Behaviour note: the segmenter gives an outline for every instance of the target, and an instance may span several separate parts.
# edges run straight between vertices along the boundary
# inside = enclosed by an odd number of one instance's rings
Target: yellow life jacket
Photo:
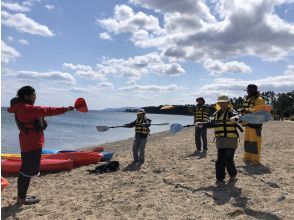
[[[229,108],[224,111],[225,112],[217,111],[215,114],[215,119],[216,123],[214,127],[215,131],[215,137],[223,137],[234,138],[239,137],[239,135],[237,129],[237,124],[229,121],[229,117],[228,115],[230,111],[230,109]],[[221,121],[222,122],[217,122],[217,121]]]
[[[150,131],[148,127],[144,126],[142,126],[142,123],[148,120],[144,117],[140,119],[136,119],[135,129],[135,133],[138,134],[148,135]]]
[[[252,108],[256,105],[255,101],[256,102],[257,97],[253,96],[251,97],[246,99],[243,103],[242,108]]]
[[[194,123],[197,122],[207,122],[209,119],[208,115],[208,111],[207,107],[203,106],[196,106],[196,109],[194,117]]]

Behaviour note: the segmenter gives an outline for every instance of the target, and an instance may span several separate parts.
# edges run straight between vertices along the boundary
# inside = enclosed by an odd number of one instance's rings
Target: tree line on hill
[[[262,92],[261,95],[265,99],[266,103],[272,105],[272,114],[276,120],[292,117],[294,121],[294,90],[287,93],[276,93],[272,91]],[[147,113],[166,114],[185,115],[192,115],[192,113],[188,111],[188,107],[195,107],[195,105],[187,104],[183,105],[174,105],[174,108],[169,110],[160,110],[165,105],[153,106],[149,106],[143,108]],[[245,98],[239,97],[235,97],[230,100],[236,110],[242,108],[243,103]],[[214,104],[208,105],[209,109],[209,116],[215,112]],[[136,109],[126,109],[126,112],[136,112]]]

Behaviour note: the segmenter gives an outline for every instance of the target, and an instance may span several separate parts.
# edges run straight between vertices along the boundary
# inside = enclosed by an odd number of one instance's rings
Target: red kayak
[[[71,170],[73,167],[73,161],[68,159],[41,159],[40,171],[56,171]],[[5,160],[1,160],[1,171],[5,173],[18,173],[21,167],[21,163],[22,163],[21,159],[3,159]]]
[[[42,155],[42,158],[51,159],[71,159],[73,162],[73,166],[80,166],[94,164],[98,163],[101,159],[102,158],[101,154],[94,152],[63,152],[65,153],[52,154]]]
[[[4,178],[2,176],[1,179],[1,191],[6,187],[9,185],[8,181]]]

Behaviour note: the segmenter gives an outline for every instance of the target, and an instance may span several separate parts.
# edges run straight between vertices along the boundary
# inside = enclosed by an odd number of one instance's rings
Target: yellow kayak
[[[14,159],[15,158],[20,159],[21,158],[21,154],[11,154],[1,153],[1,159]]]

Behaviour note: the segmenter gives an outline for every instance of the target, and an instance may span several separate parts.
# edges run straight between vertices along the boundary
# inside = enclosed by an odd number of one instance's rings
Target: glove
[[[203,127],[203,123],[201,122],[197,122],[196,121],[195,126],[201,128]]]
[[[67,106],[67,111],[73,111],[74,109],[74,107],[73,106],[69,106],[68,108]]]
[[[239,116],[234,116],[230,118],[230,122],[238,122],[239,120]]]

